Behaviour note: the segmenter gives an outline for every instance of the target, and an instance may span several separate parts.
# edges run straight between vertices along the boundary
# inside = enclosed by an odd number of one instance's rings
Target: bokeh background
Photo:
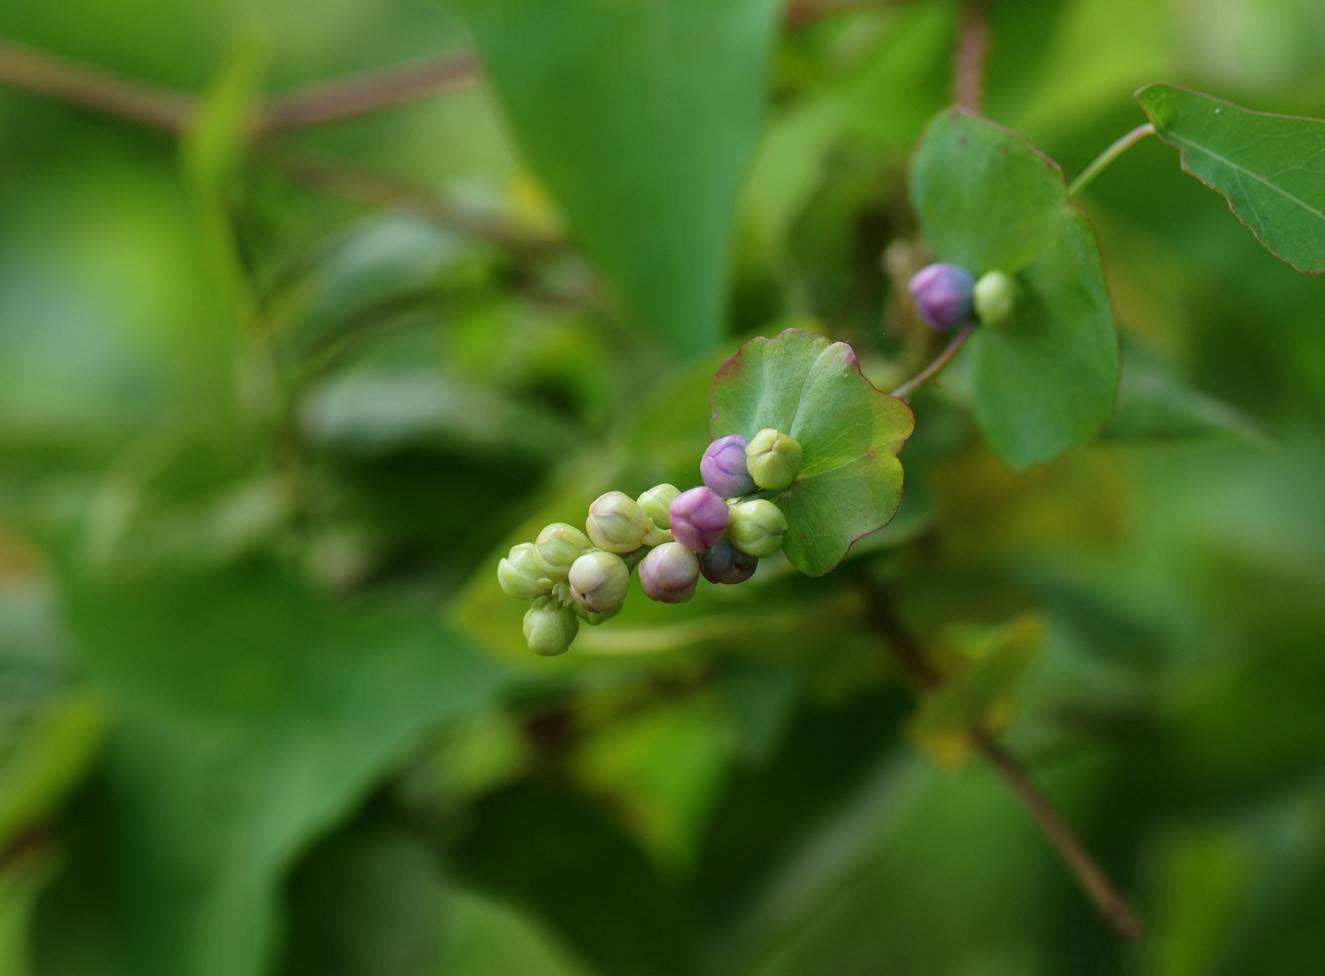
[[[851,341],[881,387],[901,381],[934,351],[894,284],[923,254],[905,197],[905,161],[927,118],[948,102],[958,9],[942,0],[917,0],[778,26],[762,108],[731,125],[757,125],[758,146],[736,208],[721,338],[658,328],[614,298],[611,269],[649,252],[652,228],[641,218],[605,262],[586,258],[579,234],[514,146],[500,102],[485,83],[248,143],[242,121],[261,98],[332,78],[472,50],[461,12],[431,1],[9,0],[0,6],[0,81],[15,81],[18,45],[204,99],[183,135],[0,84],[0,973],[627,976],[638,974],[1085,974],[1302,976],[1322,971],[1325,881],[1325,286],[1278,263],[1154,140],[1131,151],[1082,200],[1096,224],[1122,331],[1127,375],[1117,416],[1098,443],[1022,475],[994,461],[971,426],[960,367],[919,399],[902,515],[830,577],[802,581],[772,561],[751,584],[662,608],[633,593],[627,611],[551,662],[529,656],[493,577],[499,552],[556,517],[576,521],[600,490],[695,482],[712,367],[742,338],[796,322]],[[1147,81],[1183,83],[1255,108],[1325,117],[1325,7],[1317,0],[1011,0],[993,5],[985,113],[1030,137],[1073,174],[1142,117],[1128,96]],[[1146,938],[1129,944],[1102,923],[1011,793],[940,709],[926,709],[870,624],[866,590],[880,590],[939,659],[997,662],[986,713],[1147,922]],[[591,141],[555,159],[563,181],[602,150]],[[694,164],[624,156],[626,176]],[[696,210],[683,185],[668,207]]]

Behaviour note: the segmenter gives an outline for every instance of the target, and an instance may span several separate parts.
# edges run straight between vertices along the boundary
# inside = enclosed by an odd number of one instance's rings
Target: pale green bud
[[[526,613],[523,620],[523,633],[530,650],[538,654],[548,656],[558,655],[568,650],[578,631],[579,622],[572,608],[562,606],[555,601],[546,597],[539,597]]]
[[[507,557],[499,561],[498,576],[500,587],[507,595],[521,599],[531,599],[549,593],[554,581],[548,566],[544,564],[533,544],[525,542],[512,547]]]
[[[1006,322],[1010,317],[1015,307],[1018,289],[1015,280],[1004,272],[992,271],[981,277],[974,287],[974,307],[978,318],[983,324],[995,326]]]
[[[727,536],[734,547],[752,556],[763,557],[773,554],[780,548],[787,529],[787,523],[784,515],[776,505],[766,499],[755,499],[737,503],[731,507]]]
[[[609,552],[595,550],[580,556],[572,565],[569,572],[569,582],[573,599],[586,611],[592,613],[613,613],[623,605],[629,581],[630,570],[620,556]]]
[[[590,506],[586,525],[589,537],[595,546],[608,552],[622,554],[634,551],[644,544],[645,538],[654,527],[650,519],[636,501],[620,491],[609,491],[596,499]]]
[[[598,612],[589,611],[577,602],[573,602],[571,606],[576,615],[582,620],[592,626],[598,625],[610,619],[620,612],[621,607],[606,611]]]
[[[651,488],[639,496],[638,503],[643,511],[647,515],[657,528],[665,530],[670,528],[669,505],[680,494],[680,490],[673,485],[664,483]]]
[[[790,486],[798,473],[802,459],[802,449],[797,440],[772,428],[766,428],[759,431],[745,447],[746,463],[750,475],[759,488],[772,491],[780,491]]]
[[[536,546],[538,556],[556,581],[566,580],[571,564],[591,545],[587,535],[567,523],[553,523],[543,528],[537,537]]]

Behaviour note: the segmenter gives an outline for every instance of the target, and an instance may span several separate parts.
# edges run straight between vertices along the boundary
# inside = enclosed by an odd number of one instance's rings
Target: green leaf
[[[396,976],[436,976],[444,971],[442,964],[447,893],[435,850],[400,827],[365,823],[342,832],[319,846],[294,873],[287,887],[287,931],[279,973],[283,976],[374,976],[388,972]]]
[[[1134,96],[1162,139],[1180,151],[1183,170],[1224,196],[1231,210],[1270,252],[1304,274],[1325,274],[1325,121],[1251,111],[1206,94],[1158,83],[1141,89]]]
[[[469,832],[453,849],[453,863],[459,878],[481,892],[497,895],[541,921],[546,933],[594,972],[616,976],[683,976],[697,972],[694,916],[678,885],[660,874],[630,837],[622,833],[608,815],[609,804],[596,802],[581,793],[557,788],[544,776],[492,795],[474,809]]]
[[[1096,242],[1086,218],[1068,203],[1062,175],[1056,164],[1015,133],[959,109],[949,109],[931,124],[913,162],[910,193],[923,229],[938,259],[965,266],[978,276],[993,269],[1017,275],[1020,293],[1013,319],[999,327],[979,328],[971,341],[975,414],[994,451],[1006,462],[1019,470],[1049,459],[1096,436],[1113,411],[1119,376],[1118,352],[1112,312]]]
[[[524,976],[592,976],[592,972],[540,920],[499,899],[468,890],[451,890],[448,899],[448,934],[444,964],[438,975],[459,974],[466,976],[508,976],[514,972]]]
[[[711,435],[717,437],[735,433],[748,437],[769,426],[798,439],[804,452],[801,469],[793,485],[775,499],[789,521],[784,550],[793,567],[811,576],[824,575],[839,563],[856,540],[884,526],[894,517],[902,498],[903,469],[896,456],[915,424],[907,404],[876,389],[862,374],[851,346],[801,330],[788,329],[774,339],[759,337],[748,342],[719,369],[713,385]]]
[[[79,820],[94,832],[72,864],[74,883],[60,886],[63,897],[43,906],[52,924],[46,952],[61,954],[79,917],[87,917],[85,936],[115,932],[105,968],[115,972],[171,973],[187,976],[242,976],[263,971],[272,942],[277,882],[295,854],[347,812],[428,726],[487,705],[501,676],[439,627],[430,614],[412,615],[370,607],[340,608],[281,575],[250,566],[242,574],[160,577],[119,584],[67,580],[64,605],[90,683],[108,699],[118,720],[107,746],[105,807]],[[100,903],[89,907],[90,883],[108,850],[115,854]]]
[[[72,692],[23,710],[18,728],[4,727],[5,736],[0,742],[0,849],[9,844],[25,829],[38,825],[84,777],[100,746],[105,723],[104,710],[95,696]]]
[[[726,778],[736,743],[731,715],[714,695],[705,695],[650,710],[638,718],[614,723],[586,738],[569,763],[579,779],[596,794],[612,796],[628,825],[662,871],[683,871],[693,868],[712,807]]]
[[[1043,639],[1043,626],[1035,616],[1025,615],[1004,625],[992,628],[953,628],[949,641],[953,651],[953,660],[947,663],[944,685],[925,696],[909,729],[911,735],[927,754],[943,765],[956,765],[965,759],[970,750],[970,733],[977,728],[996,733],[1006,726],[1011,695],[1037,653]]]
[[[611,0],[460,0],[491,80],[527,158],[566,211],[577,234],[633,310],[677,352],[688,356],[711,347],[721,334],[729,240],[741,183],[759,136],[769,53],[781,6],[776,0],[652,0],[646,3]]]
[[[1193,388],[1177,376],[1173,367],[1135,343],[1124,343],[1124,369],[1117,410],[1104,433],[1105,438],[1130,439],[1173,439],[1221,433],[1237,438],[1249,446],[1265,449],[1271,445],[1270,438],[1253,419],[1235,407]]]

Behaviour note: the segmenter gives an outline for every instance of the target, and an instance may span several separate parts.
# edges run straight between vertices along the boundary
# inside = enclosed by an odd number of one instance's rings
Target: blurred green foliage
[[[0,7],[0,38],[201,95],[204,120],[181,139],[20,91],[0,91],[0,974],[628,976],[639,974],[1095,973],[1300,976],[1317,971],[1325,877],[1325,494],[1325,285],[1276,262],[1160,142],[1142,143],[1092,184],[1080,202],[1094,222],[1123,343],[1120,404],[1100,440],[1018,475],[989,454],[972,421],[973,378],[964,359],[916,399],[901,513],[829,576],[809,580],[772,558],[751,582],[666,608],[640,598],[554,662],[522,652],[518,613],[493,580],[497,553],[554,518],[575,522],[600,490],[695,483],[713,369],[742,339],[796,323],[853,343],[868,377],[887,389],[933,358],[934,339],[909,311],[896,283],[927,258],[904,180],[909,153],[949,96],[956,3],[916,0],[775,31],[771,3],[675,4],[707,32],[695,46],[692,21],[633,11],[568,75],[558,74],[556,28],[525,40],[524,3],[189,0],[14,0]],[[993,3],[985,109],[1075,173],[1142,118],[1130,93],[1158,80],[1209,91],[1251,108],[1325,117],[1325,63],[1317,0],[1011,0]],[[468,9],[495,82],[249,145],[245,122],[263,99],[298,85],[469,47]],[[1144,942],[1122,944],[1104,927],[1003,782],[959,747],[972,720],[999,729],[1149,923]],[[867,590],[880,589],[957,685],[919,705],[872,623]],[[290,158],[330,165],[336,179],[313,179]],[[575,0],[575,18],[622,5]]]

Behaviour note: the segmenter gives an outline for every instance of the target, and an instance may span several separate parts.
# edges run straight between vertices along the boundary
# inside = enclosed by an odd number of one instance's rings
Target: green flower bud
[[[566,523],[553,523],[543,528],[538,535],[536,543],[537,555],[556,581],[566,580],[571,565],[591,544],[587,536],[576,528]]]
[[[1005,323],[1010,317],[1015,307],[1017,295],[1017,285],[1013,278],[1001,271],[992,271],[981,277],[974,287],[974,307],[978,318],[983,324],[996,326]]]
[[[624,602],[629,580],[630,572],[625,562],[619,556],[609,552],[595,550],[578,557],[569,570],[569,582],[573,599],[589,613],[608,613],[617,611]]]
[[[772,428],[765,428],[758,432],[745,448],[747,468],[756,485],[765,490],[780,491],[790,486],[795,478],[802,460],[802,449],[797,440]]]
[[[571,607],[577,616],[591,626],[596,626],[610,619],[618,614],[622,608],[620,606],[612,610],[597,612],[589,611],[576,602],[572,602]]]
[[[651,488],[639,496],[638,503],[643,511],[647,515],[657,528],[665,530],[670,528],[669,508],[671,501],[680,494],[680,490],[673,485],[664,483]]]
[[[528,600],[549,593],[554,582],[550,569],[541,559],[535,546],[526,542],[512,547],[508,556],[499,562],[498,577],[501,588],[509,596]]]
[[[770,555],[780,548],[787,529],[787,523],[784,515],[776,505],[766,499],[755,499],[741,502],[731,506],[731,516],[727,531],[728,538],[734,547],[752,556],[762,557]]]
[[[645,538],[654,527],[650,519],[636,501],[620,491],[610,491],[598,497],[591,505],[586,525],[589,537],[595,546],[612,553],[622,554],[632,552],[644,544]]]
[[[523,621],[523,632],[530,650],[538,654],[548,656],[558,655],[568,650],[578,631],[579,622],[573,610],[545,597],[538,598],[525,615]]]

